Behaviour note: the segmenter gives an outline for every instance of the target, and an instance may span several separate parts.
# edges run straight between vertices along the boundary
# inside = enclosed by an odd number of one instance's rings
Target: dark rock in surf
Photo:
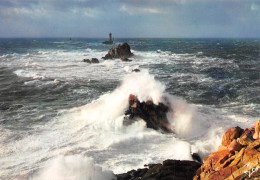
[[[151,101],[144,102],[140,102],[136,96],[131,94],[129,96],[129,107],[125,114],[126,115],[124,121],[125,124],[133,122],[138,117],[142,119],[146,122],[146,126],[153,129],[158,130],[162,130],[165,132],[173,132],[173,128],[171,124],[168,121],[166,115],[169,109],[165,104],[161,103],[160,102],[157,106]]]
[[[140,70],[136,68],[131,71],[133,72],[140,72]]]
[[[96,58],[92,58],[91,61],[91,63],[99,63],[99,60]]]
[[[82,62],[85,62],[90,63],[92,62],[88,59],[83,59]]]
[[[121,61],[124,61],[126,62],[133,61],[125,57],[121,57],[121,59],[120,57]]]
[[[111,48],[105,56],[103,57],[102,58],[106,60],[107,59],[120,58],[129,58],[134,55],[133,54],[131,51],[130,47],[127,43],[123,43],[122,45],[120,44],[116,47]]]
[[[117,179],[118,180],[140,179],[147,180],[152,180],[150,179],[159,180],[166,180],[181,179],[185,180],[188,179],[192,179],[195,174],[197,169],[200,168],[201,164],[197,162],[193,161],[189,161],[171,160],[166,160],[161,164],[152,164],[146,165],[146,168],[135,170],[128,171],[127,173],[120,174],[116,175]]]
[[[82,62],[86,62],[90,64],[93,63],[99,63],[99,60],[96,58],[92,58],[91,60],[87,59],[83,59]]]

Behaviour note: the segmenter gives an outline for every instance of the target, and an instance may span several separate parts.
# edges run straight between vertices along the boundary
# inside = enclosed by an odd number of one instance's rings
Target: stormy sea
[[[0,179],[80,179],[107,180],[115,178],[113,174],[123,173],[132,169],[142,168],[144,164],[159,163],[167,159],[192,160],[191,153],[198,153],[202,158],[215,151],[220,144],[223,133],[230,127],[239,126],[243,128],[252,126],[259,120],[260,108],[260,39],[166,39],[116,39],[113,45],[101,44],[105,39],[63,38],[13,39],[0,39]],[[168,120],[175,129],[175,133],[164,133],[160,131],[148,128],[142,119],[131,124],[124,124],[124,114],[128,107],[128,98],[130,94],[134,94],[142,101],[152,100],[155,104],[159,102],[166,93],[170,98],[173,111],[167,114]],[[105,60],[101,59],[111,47],[125,42],[129,44],[134,55],[128,63],[119,59]],[[100,63],[94,64],[84,63],[81,59],[95,58],[99,59]],[[132,72],[137,68],[141,72]]]

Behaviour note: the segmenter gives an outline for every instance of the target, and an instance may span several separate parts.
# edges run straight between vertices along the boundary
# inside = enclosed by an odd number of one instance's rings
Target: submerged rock
[[[160,103],[156,105],[151,101],[144,102],[140,102],[136,96],[131,94],[129,96],[129,107],[127,111],[125,113],[126,117],[125,115],[124,123],[130,123],[139,118],[143,119],[146,123],[147,127],[150,128],[157,130],[162,130],[165,132],[173,132],[173,128],[167,119],[166,115],[167,111],[168,113],[169,107],[162,103]]]
[[[92,62],[88,59],[83,59],[82,62],[85,62],[90,63]]]
[[[131,57],[132,55],[133,57],[133,53],[131,51],[130,47],[127,43],[123,43],[122,45],[120,44],[116,47],[110,49],[107,54],[103,57],[101,58],[106,59],[121,58],[125,59],[126,57],[126,59]]]
[[[203,159],[203,164],[197,172],[193,180],[200,180],[214,179],[218,180],[225,179],[239,179],[252,178],[256,177],[260,178],[260,139],[259,135],[260,125],[260,120],[254,127],[250,128],[242,129],[239,127],[234,127],[227,130],[222,139],[222,143],[219,147],[217,152],[212,153],[207,157]]]
[[[91,63],[99,63],[99,60],[96,58],[92,58],[91,61]]]
[[[83,59],[82,62],[86,62],[90,64],[93,63],[99,63],[99,60],[96,58],[92,58],[91,60],[89,59]]]
[[[121,59],[120,57],[121,61],[127,61],[125,62],[129,61],[127,62],[131,61],[133,61],[125,57],[121,57]]]
[[[192,179],[196,172],[196,170],[202,165],[199,163],[194,161],[190,161],[170,160],[166,160],[161,164],[152,164],[146,165],[145,164],[146,168],[135,170],[128,171],[127,173],[120,174],[116,175],[117,179],[118,180],[143,179],[141,180],[166,180],[181,179],[185,180],[188,179]]]
[[[140,69],[136,68],[131,71],[133,72],[140,72]]]

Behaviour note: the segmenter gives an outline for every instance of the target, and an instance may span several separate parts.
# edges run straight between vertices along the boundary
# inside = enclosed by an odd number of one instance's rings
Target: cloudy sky
[[[108,32],[112,32],[115,37],[214,37],[260,37],[260,0],[0,0],[0,37],[107,37]]]

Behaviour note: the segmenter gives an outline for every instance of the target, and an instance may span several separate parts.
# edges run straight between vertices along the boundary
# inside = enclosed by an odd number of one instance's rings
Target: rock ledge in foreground
[[[118,180],[140,180],[138,179],[147,180],[171,180],[175,179],[182,180],[186,180],[192,179],[196,172],[196,170],[202,165],[199,163],[194,161],[190,161],[170,160],[166,160],[161,164],[153,164],[145,165],[146,168],[135,170],[128,171],[127,173],[120,174],[116,175],[117,179]]]
[[[233,127],[227,130],[222,139],[222,143],[219,147],[217,152],[211,153],[208,157],[204,158],[203,163],[200,169],[196,173],[194,180],[212,180],[237,179],[235,180],[244,179],[260,179],[260,121],[258,121],[254,127],[242,129],[239,127]]]

